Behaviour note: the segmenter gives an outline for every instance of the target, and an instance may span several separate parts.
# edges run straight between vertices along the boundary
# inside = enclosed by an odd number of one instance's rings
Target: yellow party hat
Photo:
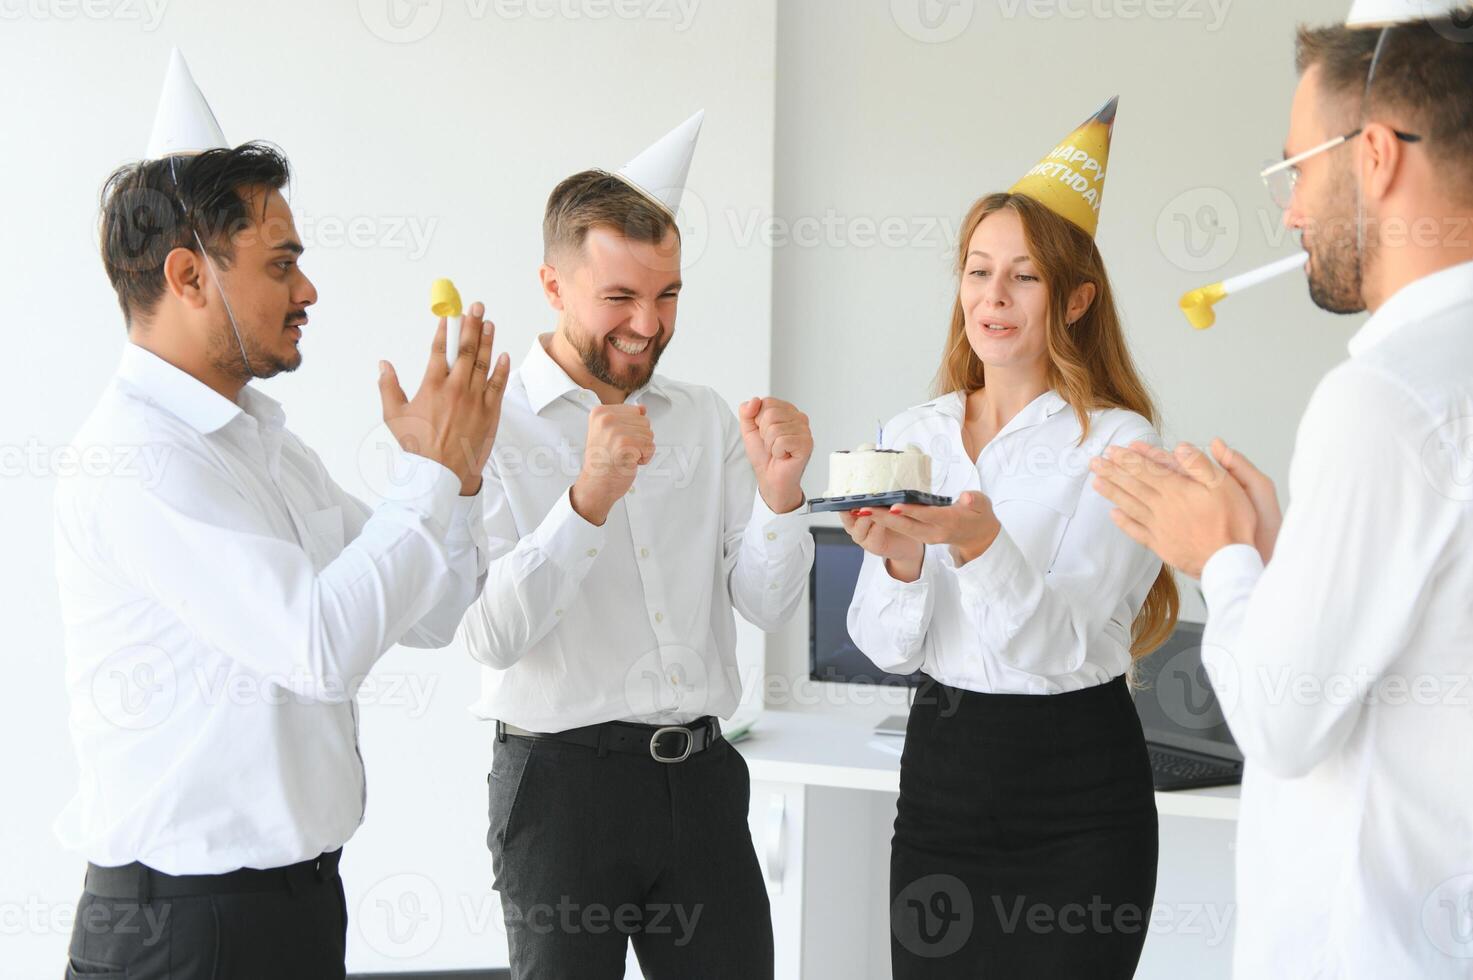
[[[1118,101],[1117,95],[1071,133],[1043,159],[1010,188],[1010,192],[1029,196],[1080,227],[1092,237],[1096,232],[1105,183],[1111,139]]]

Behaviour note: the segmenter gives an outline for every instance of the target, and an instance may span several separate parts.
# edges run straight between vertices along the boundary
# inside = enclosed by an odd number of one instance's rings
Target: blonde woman
[[[1153,406],[1127,351],[1102,259],[1089,231],[1026,194],[1005,192],[978,200],[966,218],[959,249],[960,284],[937,386],[941,396],[904,413],[884,427],[885,445],[918,444],[934,457],[933,491],[955,498],[948,508],[907,505],[843,515],[850,536],[867,551],[848,619],[850,634],[877,666],[892,672],[924,671],[907,729],[891,864],[893,971],[899,977],[1130,977],[1138,961],[1155,890],[1158,821],[1146,748],[1125,678],[1133,660],[1160,645],[1176,623],[1177,595],[1169,569],[1112,523],[1109,503],[1091,488],[1088,461],[1110,444],[1160,443]]]

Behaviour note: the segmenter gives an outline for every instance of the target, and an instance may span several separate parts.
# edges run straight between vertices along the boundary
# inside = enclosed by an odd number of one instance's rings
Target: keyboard
[[[1152,746],[1148,749],[1154,784],[1157,789],[1174,789],[1233,784],[1241,781],[1242,764],[1230,761],[1208,759]]]

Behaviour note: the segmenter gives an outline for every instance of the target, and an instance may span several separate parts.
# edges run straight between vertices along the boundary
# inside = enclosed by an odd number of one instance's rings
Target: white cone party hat
[[[1445,17],[1467,6],[1470,0],[1354,0],[1345,25],[1352,28],[1378,28],[1391,25]]]
[[[615,175],[675,216],[678,212],[705,111],[700,110],[617,171]]]
[[[196,84],[180,51],[176,47],[172,52],[146,153],[147,159],[159,159],[176,154],[198,153],[210,149],[228,147],[224,135],[209,105]]]

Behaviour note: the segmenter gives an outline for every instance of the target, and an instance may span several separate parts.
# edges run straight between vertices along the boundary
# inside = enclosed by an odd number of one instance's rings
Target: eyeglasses
[[[1275,204],[1286,211],[1290,205],[1299,176],[1299,164],[1312,157],[1335,148],[1355,138],[1363,132],[1363,128],[1358,128],[1348,133],[1332,139],[1263,169],[1260,174]],[[1409,143],[1417,143],[1423,138],[1419,135],[1392,130],[1397,139]]]

